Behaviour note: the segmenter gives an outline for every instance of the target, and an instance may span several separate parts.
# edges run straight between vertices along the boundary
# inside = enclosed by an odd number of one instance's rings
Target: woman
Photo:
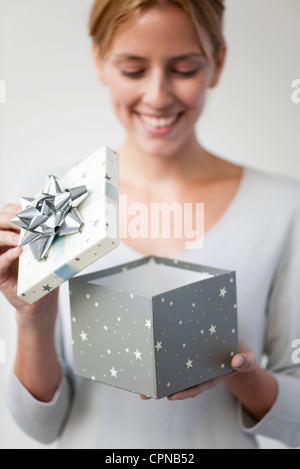
[[[101,83],[109,87],[115,112],[126,130],[126,138],[120,150],[120,189],[129,202],[143,202],[149,209],[152,202],[205,203],[205,241],[201,249],[185,249],[187,239],[139,239],[123,238],[120,247],[95,264],[94,270],[109,267],[150,254],[187,260],[237,270],[241,350],[231,361],[236,373],[175,394],[164,400],[156,401],[81,379],[74,380],[71,369],[70,332],[66,287],[61,288],[60,309],[56,290],[31,307],[16,297],[17,263],[21,248],[12,248],[18,243],[16,228],[9,222],[19,208],[13,205],[5,206],[0,216],[0,244],[3,253],[0,258],[0,288],[15,308],[18,327],[18,342],[15,366],[9,383],[8,404],[19,425],[31,436],[47,444],[60,436],[59,447],[108,448],[257,448],[255,437],[260,434],[279,439],[292,446],[300,446],[300,368],[293,363],[291,343],[300,335],[299,255],[300,215],[300,185],[289,179],[268,175],[233,164],[207,152],[197,140],[195,127],[203,108],[208,89],[216,86],[221,75],[226,53],[222,30],[224,7],[222,0],[176,0],[172,1],[138,0],[96,0],[91,14],[90,29],[96,66]],[[267,370],[259,365],[264,352],[268,357]],[[126,226],[128,213],[121,213],[120,224]],[[59,308],[61,321],[56,321]],[[55,337],[55,324],[59,333]]]

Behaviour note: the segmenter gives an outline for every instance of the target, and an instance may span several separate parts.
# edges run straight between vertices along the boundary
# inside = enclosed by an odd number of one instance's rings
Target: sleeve
[[[73,378],[64,365],[61,332],[60,321],[58,318],[56,329],[56,343],[58,355],[62,371],[62,378],[59,386],[52,401],[48,403],[41,402],[35,399],[23,385],[16,376],[12,369],[7,382],[6,391],[6,402],[9,410],[12,416],[18,425],[28,436],[45,445],[52,443],[58,438],[63,429],[68,417],[72,402],[74,387]]]
[[[279,440],[290,447],[296,448],[300,446],[300,350],[296,354],[295,344],[300,345],[300,208],[299,204],[300,189],[296,193],[298,207],[295,211],[289,227],[288,234],[273,281],[269,296],[267,311],[267,322],[265,338],[265,353],[268,359],[267,369],[272,373],[277,380],[279,389],[278,398],[271,410],[260,422],[256,423],[243,409],[239,407],[239,421],[241,429],[246,433],[255,436],[260,435]]]
[[[58,389],[51,403],[43,403],[36,400],[28,391],[18,379],[13,371],[13,365],[11,368],[6,385],[6,403],[11,414],[18,425],[27,435],[41,443],[46,445],[55,441],[62,431],[67,420],[73,397],[74,391],[74,379],[72,373],[68,371],[64,356],[61,317],[65,307],[60,298],[60,309],[57,322],[56,331],[56,347],[62,371],[62,378]],[[36,172],[31,182],[34,187],[36,192],[40,190],[40,185],[45,179],[44,173]],[[27,182],[19,193],[33,193],[32,186],[29,192]],[[57,173],[61,178],[65,173],[67,168],[58,168]],[[15,191],[9,196],[12,200],[17,199]]]

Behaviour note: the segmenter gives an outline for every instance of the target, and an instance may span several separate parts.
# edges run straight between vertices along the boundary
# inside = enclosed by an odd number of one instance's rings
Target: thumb
[[[240,353],[236,355],[233,357],[231,365],[236,371],[241,372],[248,372],[252,370],[256,365],[256,359],[255,355],[251,352],[246,352],[244,353]]]

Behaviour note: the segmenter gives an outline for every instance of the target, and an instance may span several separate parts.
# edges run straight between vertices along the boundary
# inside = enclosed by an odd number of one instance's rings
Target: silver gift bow
[[[19,245],[22,246],[29,244],[35,259],[41,260],[46,256],[54,240],[58,236],[63,236],[79,232],[82,226],[83,221],[76,207],[87,197],[88,193],[86,186],[82,186],[69,189],[64,189],[57,177],[53,176],[49,176],[45,186],[41,193],[34,198],[21,198],[22,210],[11,222],[25,230],[21,237]]]

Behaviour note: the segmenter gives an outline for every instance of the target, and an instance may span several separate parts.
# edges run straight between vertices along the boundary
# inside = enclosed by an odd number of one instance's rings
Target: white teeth
[[[178,117],[178,115],[173,116],[168,118],[158,118],[152,117],[145,115],[141,115],[142,120],[147,124],[148,124],[155,128],[162,128],[167,127],[175,123]]]

